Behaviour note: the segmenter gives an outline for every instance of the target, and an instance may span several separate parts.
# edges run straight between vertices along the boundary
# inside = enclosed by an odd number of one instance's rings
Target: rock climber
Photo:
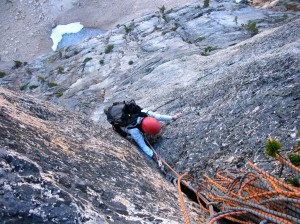
[[[144,132],[151,135],[155,135],[159,133],[161,127],[159,121],[175,121],[183,115],[182,113],[178,113],[172,116],[167,115],[163,115],[150,111],[143,109],[137,105],[133,100],[129,101],[117,102],[104,111],[108,120],[112,124],[115,131],[125,137],[128,133],[132,137],[145,154],[152,158],[159,163],[160,159],[158,154],[153,152],[153,151],[145,142],[143,135]]]

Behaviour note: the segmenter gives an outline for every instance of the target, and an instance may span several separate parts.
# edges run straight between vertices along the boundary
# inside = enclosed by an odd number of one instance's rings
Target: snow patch
[[[52,33],[50,37],[53,41],[52,51],[53,50],[54,52],[57,48],[58,43],[61,41],[63,34],[72,33],[76,33],[80,31],[84,26],[79,22],[74,22],[76,23],[72,23],[65,25],[59,25],[52,29]]]

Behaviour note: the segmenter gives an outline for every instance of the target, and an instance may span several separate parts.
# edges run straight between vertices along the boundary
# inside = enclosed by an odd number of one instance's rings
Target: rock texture
[[[44,104],[28,96],[17,96],[6,90],[0,88],[0,126],[1,130],[0,137],[0,218],[2,223],[159,223],[183,223],[184,220],[180,212],[176,189],[158,173],[153,163],[149,162],[137,149],[133,149],[128,142],[113,133],[104,130],[84,116],[48,104]],[[196,214],[190,202],[191,215]]]
[[[180,120],[165,124],[160,135],[151,141],[162,157],[180,173],[188,172],[197,178],[201,178],[203,173],[211,173],[228,167],[241,168],[248,160],[253,161],[260,166],[268,169],[271,163],[264,155],[265,140],[270,136],[284,143],[284,149],[289,149],[295,145],[299,128],[300,41],[299,37],[300,21],[298,12],[283,13],[256,9],[245,5],[228,2],[215,2],[205,9],[199,3],[178,9],[161,8],[160,11],[129,22],[100,36],[42,57],[14,70],[0,79],[0,85],[9,89],[28,93],[44,101],[48,101],[78,112],[101,124],[103,133],[111,133],[110,125],[106,121],[103,109],[115,101],[134,98],[142,107],[161,113],[172,114],[182,111],[185,115]],[[89,139],[90,133],[78,131],[77,135],[84,134],[81,140],[81,145]],[[105,134],[98,137],[108,144],[115,139]],[[125,160],[118,159],[127,166],[129,157]],[[142,170],[145,163],[136,165]],[[115,153],[124,153],[116,148]],[[95,180],[91,177],[93,187]],[[78,116],[72,119],[76,122]]]
[[[98,1],[92,0],[45,0],[41,1],[33,0],[24,1],[14,0],[4,0],[0,2],[0,27],[3,32],[0,38],[0,69],[14,65],[12,60],[29,61],[37,57],[51,52],[52,40],[50,39],[51,31],[56,25],[77,22],[81,22],[85,27],[103,29],[107,30],[113,28],[117,25],[141,16],[147,13],[155,11],[164,5],[167,7],[179,7],[193,2],[196,0],[148,0],[141,1],[135,0],[104,0]]]

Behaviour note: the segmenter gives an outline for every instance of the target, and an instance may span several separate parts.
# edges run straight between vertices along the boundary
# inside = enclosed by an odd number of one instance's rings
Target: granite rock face
[[[184,219],[180,212],[176,188],[161,175],[154,164],[135,148],[118,136],[103,129],[84,116],[48,104],[44,104],[28,96],[17,96],[6,90],[0,88],[0,99],[1,103],[0,118],[0,168],[0,218],[2,223],[183,223]],[[191,213],[198,219],[202,215],[196,213],[195,208],[188,202]]]
[[[85,115],[101,125],[102,133],[98,139],[108,144],[132,145],[124,140],[116,140],[108,135],[113,133],[102,110],[113,102],[126,99],[135,99],[142,107],[164,114],[184,113],[183,117],[175,122],[165,123],[159,136],[151,140],[162,157],[180,173],[188,172],[197,178],[201,178],[203,173],[211,173],[228,167],[242,168],[247,161],[253,161],[260,166],[268,169],[271,163],[264,155],[265,142],[270,136],[284,143],[284,149],[289,149],[295,145],[299,129],[300,62],[299,13],[295,12],[283,13],[257,9],[241,4],[224,1],[218,3],[214,2],[207,9],[197,4],[178,9],[160,9],[160,11],[132,21],[100,36],[42,57],[14,71],[0,79],[0,85],[15,91],[21,90],[42,100],[51,102]],[[69,136],[76,134],[80,137],[77,143],[84,144],[93,135],[78,128],[69,132]],[[118,157],[117,164],[128,164],[129,155],[124,161]],[[46,115],[41,112],[34,110],[39,116],[51,118],[51,113]],[[90,188],[95,187],[95,180],[91,176]],[[144,164],[136,164],[137,169],[144,169]],[[125,153],[119,148],[115,148],[115,153]],[[75,160],[82,158],[88,161],[84,156],[80,157],[75,156]],[[112,172],[111,176],[118,175],[110,170],[102,172]],[[52,128],[60,131],[61,126]],[[79,115],[73,119],[75,123]],[[115,188],[111,192],[120,190]]]

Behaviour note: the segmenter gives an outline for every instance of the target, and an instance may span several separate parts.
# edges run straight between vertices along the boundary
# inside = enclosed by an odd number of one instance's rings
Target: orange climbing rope
[[[201,181],[196,183],[195,179],[188,174],[179,175],[169,164],[162,160],[163,164],[175,174],[178,179],[178,183],[179,200],[183,214],[187,224],[191,223],[189,216],[184,203],[181,186],[181,183],[193,189],[201,209],[211,215],[206,223],[212,224],[222,219],[226,219],[238,223],[258,223],[262,222],[283,223],[287,224],[300,223],[300,188],[292,186],[283,182],[284,181],[269,174],[250,162],[247,163],[247,170],[228,169],[215,174],[215,179],[205,175]],[[300,168],[295,166],[278,154],[275,155],[277,159],[288,167],[296,177],[300,178]],[[194,183],[195,188],[189,183],[183,180],[187,178]],[[157,154],[153,148],[147,140],[154,153]],[[297,151],[300,150],[298,146]]]

